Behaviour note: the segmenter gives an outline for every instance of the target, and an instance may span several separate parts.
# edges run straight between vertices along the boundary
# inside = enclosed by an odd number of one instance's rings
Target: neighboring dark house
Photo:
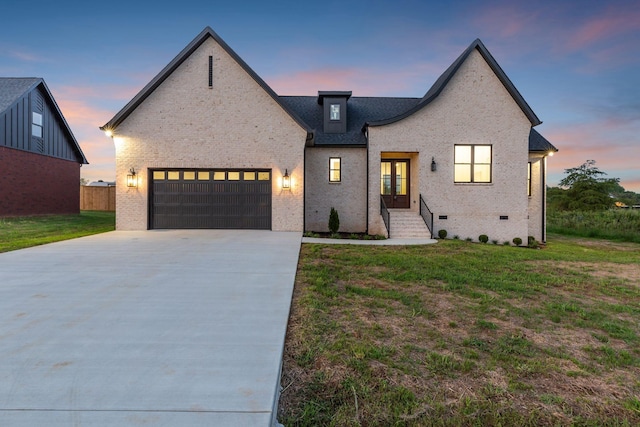
[[[0,172],[0,216],[18,216],[52,214],[68,214],[79,213],[79,185],[81,164],[89,164],[47,86],[42,78],[0,78]]]

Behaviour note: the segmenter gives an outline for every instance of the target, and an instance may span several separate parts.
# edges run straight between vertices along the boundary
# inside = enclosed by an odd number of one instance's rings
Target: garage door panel
[[[231,171],[213,170],[195,170],[183,171],[166,169],[154,171],[151,175],[153,179],[150,212],[150,228],[208,228],[231,229],[271,229],[271,172],[267,170],[235,170]]]

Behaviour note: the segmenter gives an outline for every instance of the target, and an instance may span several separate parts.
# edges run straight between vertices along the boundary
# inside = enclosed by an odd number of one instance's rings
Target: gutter
[[[541,217],[542,225],[542,239],[543,243],[546,243],[546,168],[547,156],[544,156],[542,160],[541,170],[542,178],[542,197],[541,195],[542,203],[542,219]]]
[[[366,196],[365,217],[366,223],[365,232],[368,236],[369,232],[369,209],[368,211],[369,205],[369,178],[370,180],[369,171],[369,143],[368,126],[366,123],[363,127],[363,131],[365,135],[366,147]]]

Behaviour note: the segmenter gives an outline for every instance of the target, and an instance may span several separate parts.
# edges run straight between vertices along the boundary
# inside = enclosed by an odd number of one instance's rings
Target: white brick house
[[[515,237],[545,240],[545,157],[557,149],[533,129],[540,121],[481,42],[476,39],[421,98],[352,97],[350,92],[319,92],[317,96],[279,96],[208,26],[115,116],[101,128],[112,135],[116,149],[117,199],[117,229],[186,228],[256,228],[293,231],[326,231],[331,206],[339,210],[341,231],[389,235],[390,218],[413,215],[434,234],[441,229],[463,238],[487,234],[492,240],[509,241]],[[135,186],[128,186],[127,175],[135,171]],[[396,224],[390,231],[391,237],[402,231]]]

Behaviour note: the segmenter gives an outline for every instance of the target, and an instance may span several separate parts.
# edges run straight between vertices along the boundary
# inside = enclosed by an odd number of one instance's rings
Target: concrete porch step
[[[391,228],[390,238],[431,238],[431,235],[421,216],[416,212],[401,210],[389,210],[390,214]]]

